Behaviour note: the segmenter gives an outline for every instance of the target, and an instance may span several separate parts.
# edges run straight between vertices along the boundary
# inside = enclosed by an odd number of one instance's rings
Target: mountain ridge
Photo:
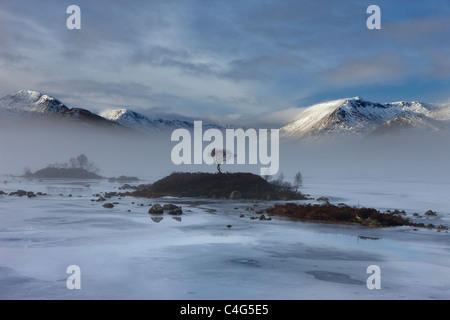
[[[402,101],[385,103],[371,102],[358,97],[352,97],[314,104],[301,110],[296,120],[280,128],[280,137],[287,140],[316,141],[333,141],[350,137],[357,138],[363,138],[375,135],[389,134],[410,129],[417,131],[436,132],[446,131],[450,132],[450,106],[439,107],[434,105],[415,101],[411,102]],[[91,127],[104,126],[123,129],[146,135],[156,133],[169,132],[179,128],[193,130],[194,123],[183,120],[167,120],[159,118],[153,119],[129,108],[109,109],[97,114],[82,108],[70,108],[58,99],[37,91],[27,90],[19,90],[0,99],[0,123],[14,123],[26,120],[41,119],[56,119]],[[238,127],[209,124],[205,123],[202,128],[206,129],[213,128],[221,130]]]
[[[415,101],[411,102],[402,101],[398,102],[380,103],[368,101],[358,97],[341,99],[313,105],[302,110],[296,120],[284,126],[280,130],[280,135],[289,140],[302,140],[306,141],[329,140],[333,140],[345,137],[365,138],[375,132],[380,128],[385,127],[389,127],[391,132],[394,132],[396,127],[404,129],[409,122],[411,128],[429,131],[444,131],[450,128],[448,123],[442,119],[446,117],[450,118],[450,113],[445,110],[441,112],[442,108],[429,104]]]

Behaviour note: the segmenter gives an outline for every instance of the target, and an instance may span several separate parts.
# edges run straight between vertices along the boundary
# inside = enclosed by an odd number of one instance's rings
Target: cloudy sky
[[[43,0],[37,1],[5,0],[0,3],[0,96],[22,89],[36,90],[55,96],[71,107],[84,107],[96,112],[111,108],[126,107],[155,116],[180,117],[247,124],[274,126],[290,122],[302,107],[324,101],[357,96],[377,102],[413,100],[443,104],[450,102],[450,0],[425,1],[421,0],[355,0],[335,1],[313,0],[163,0],[127,1]],[[366,28],[367,7],[372,4],[380,5],[382,30],[370,30]],[[73,3],[81,8],[81,30],[66,29],[67,7]]]

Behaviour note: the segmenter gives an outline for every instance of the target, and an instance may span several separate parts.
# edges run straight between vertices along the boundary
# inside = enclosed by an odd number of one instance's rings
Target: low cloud
[[[405,63],[405,58],[396,54],[382,53],[377,55],[364,57],[345,59],[339,63],[337,67],[328,70],[320,75],[325,81],[341,86],[369,85],[376,84],[384,84],[396,82],[412,72],[411,68]]]

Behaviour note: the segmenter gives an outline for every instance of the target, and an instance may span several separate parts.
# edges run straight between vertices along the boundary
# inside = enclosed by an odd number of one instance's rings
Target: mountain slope
[[[8,123],[12,124],[21,123],[25,121],[44,120],[52,120],[57,119],[61,122],[69,122],[78,125],[94,127],[102,126],[118,128],[122,127],[116,123],[103,118],[85,109],[79,108],[69,108],[59,100],[47,95],[36,91],[26,90],[19,91],[8,95],[0,99],[0,123]]]
[[[436,120],[450,120],[450,105],[448,105],[441,108],[434,110],[430,113],[430,117]]]
[[[147,117],[146,116],[128,109],[117,109],[115,110],[108,110],[101,113],[100,112],[100,116],[111,121],[118,123],[126,127],[134,129],[143,133],[149,133],[173,130],[177,128],[185,128],[190,129],[194,126],[191,122],[176,120],[164,120],[162,119],[152,120]]]
[[[58,100],[54,98],[36,91],[25,90],[22,90],[6,96],[0,99],[0,107],[7,110],[11,112],[20,113],[51,114],[62,112],[69,110],[63,103]]]
[[[169,132],[179,128],[183,128],[192,131],[194,128],[194,123],[188,121],[176,120],[155,119],[151,119],[144,115],[129,109],[117,109],[113,110],[107,110],[100,113],[101,116],[108,120],[113,121],[125,127],[134,129],[142,133],[147,133],[145,134],[160,132]],[[203,130],[214,129],[224,130],[228,128],[236,128],[232,126],[224,126],[206,123],[202,123]]]
[[[303,110],[300,114],[297,120],[281,128],[281,136],[288,139],[317,140],[333,140],[345,137],[365,137],[382,126],[391,127],[402,124],[404,128],[406,124],[409,120],[410,127],[426,129],[440,130],[447,128],[446,124],[438,125],[438,120],[432,119],[433,113],[438,113],[438,108],[432,105],[416,102],[396,102],[383,104],[367,101],[357,98],[343,99],[314,105]]]

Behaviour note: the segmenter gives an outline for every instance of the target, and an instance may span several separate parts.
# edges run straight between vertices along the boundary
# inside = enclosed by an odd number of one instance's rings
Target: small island
[[[198,172],[194,173],[180,172],[176,172],[151,184],[138,186],[133,192],[129,192],[124,195],[147,198],[157,198],[166,196],[183,197],[211,198],[220,199],[249,199],[272,200],[304,200],[308,198],[296,189],[297,188],[286,182],[282,182],[278,180],[272,182],[258,175],[240,172],[238,173],[208,173]]]
[[[103,177],[98,174],[99,170],[98,166],[94,163],[88,160],[87,155],[82,154],[77,157],[69,159],[69,162],[52,164],[33,173],[26,167],[24,177],[28,178],[51,179],[103,179]]]

